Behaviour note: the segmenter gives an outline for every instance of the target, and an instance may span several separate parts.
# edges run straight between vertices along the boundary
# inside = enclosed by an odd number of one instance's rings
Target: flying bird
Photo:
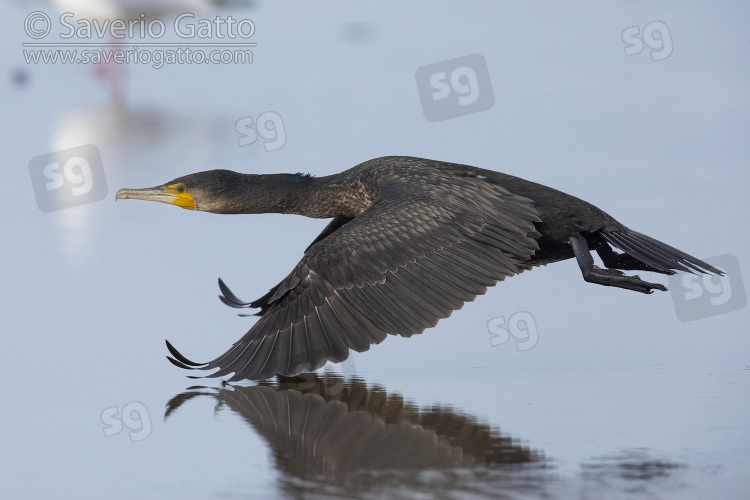
[[[219,280],[223,302],[234,307],[260,308],[258,322],[224,354],[206,363],[196,363],[183,356],[167,340],[171,363],[185,369],[216,370],[207,377],[231,376],[230,381],[245,379],[263,380],[278,375],[291,376],[321,368],[327,361],[340,362],[348,358],[350,349],[362,353],[391,334],[409,337],[424,331],[506,278],[537,266],[576,257],[584,281],[646,293],[667,288],[621,272],[628,269],[670,274],[679,272],[723,274],[720,270],[673,247],[624,226],[599,208],[561,191],[506,174],[465,165],[418,158],[393,156],[369,160],[339,174],[322,177],[298,174],[243,174],[225,170],[212,170],[187,175],[153,188],[119,190],[115,199],[140,199],[172,204],[187,209],[224,214],[282,213],[333,219],[308,247],[296,268],[268,293],[253,302],[242,302]],[[597,267],[589,251],[596,251],[606,268]]]

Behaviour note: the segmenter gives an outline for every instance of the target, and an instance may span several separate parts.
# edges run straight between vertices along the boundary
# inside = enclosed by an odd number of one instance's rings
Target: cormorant
[[[349,348],[362,353],[391,334],[409,337],[430,327],[505,278],[540,265],[575,257],[585,281],[646,293],[667,288],[625,274],[618,270],[642,270],[674,275],[675,271],[722,274],[718,269],[671,246],[627,228],[597,207],[560,191],[516,177],[470,166],[417,158],[393,156],[370,160],[338,174],[318,178],[300,174],[253,175],[223,170],[213,170],[187,175],[153,188],[119,190],[115,199],[142,199],[173,204],[183,208],[225,214],[285,213],[333,219],[310,245],[293,271],[267,294],[254,302],[242,302],[219,280],[223,302],[234,307],[260,308],[258,322],[224,354],[207,363],[195,363],[182,356],[167,340],[171,363],[186,369],[219,369],[208,377],[220,377],[233,373],[229,380],[266,379],[278,374],[288,376],[318,369],[328,361],[340,362],[348,358]],[[595,266],[590,250],[597,251],[606,268]]]

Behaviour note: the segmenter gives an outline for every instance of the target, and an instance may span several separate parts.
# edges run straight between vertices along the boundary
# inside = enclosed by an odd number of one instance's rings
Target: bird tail
[[[689,272],[694,274],[705,273],[724,275],[722,271],[701,260],[673,247],[648,236],[624,227],[609,231],[602,231],[602,235],[606,241],[643,263],[665,274],[673,274],[677,271]]]

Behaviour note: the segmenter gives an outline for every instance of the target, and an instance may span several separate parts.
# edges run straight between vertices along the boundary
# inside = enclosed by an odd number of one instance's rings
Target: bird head
[[[312,182],[312,177],[299,174],[243,174],[227,170],[210,170],[179,177],[159,186],[141,189],[122,189],[117,192],[116,199],[136,199],[166,203],[192,210],[226,214],[278,213],[294,213],[294,207],[290,208],[285,204],[293,201],[296,195]]]
[[[237,195],[247,188],[247,175],[225,170],[210,170],[179,177],[159,186],[140,189],[125,188],[118,191],[115,199],[136,199],[160,202],[175,205],[184,209],[222,213],[231,213],[232,205],[237,202]]]

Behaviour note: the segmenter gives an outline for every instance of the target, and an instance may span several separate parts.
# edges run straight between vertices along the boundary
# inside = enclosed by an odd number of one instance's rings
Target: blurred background
[[[750,9],[744,2],[584,2],[566,8],[550,2],[380,2],[232,0],[108,1],[5,1],[0,72],[5,120],[0,138],[6,158],[0,199],[2,247],[2,357],[5,376],[0,413],[0,495],[5,498],[395,497],[506,498],[743,498],[750,484],[745,466],[750,457],[750,342],[743,273],[750,256],[748,234],[750,72],[746,23]],[[726,278],[640,276],[670,286],[670,292],[646,295],[584,283],[573,259],[508,279],[424,334],[408,339],[393,337],[341,365],[323,368],[343,376],[339,399],[331,401],[306,388],[270,385],[280,401],[365,416],[381,428],[416,429],[450,448],[449,459],[411,463],[417,474],[382,477],[367,460],[342,475],[287,462],[300,452],[279,445],[251,408],[228,401],[217,380],[193,382],[166,360],[165,337],[192,360],[211,360],[243,335],[256,318],[239,317],[217,299],[219,276],[245,301],[259,297],[288,273],[327,222],[288,215],[223,216],[140,202],[114,203],[117,189],[154,186],[188,173],[220,167],[246,173],[301,172],[327,176],[384,154],[419,156],[498,170],[562,190],[597,205],[628,226],[728,270]],[[504,435],[524,458],[517,462],[455,459],[477,453],[419,416],[439,407],[441,417],[468,423],[485,444]],[[409,407],[397,416],[346,400],[357,388]],[[371,452],[398,471],[405,467],[385,444]],[[321,461],[341,464],[348,455],[334,445]],[[164,421],[166,405],[175,398],[188,400]],[[245,399],[274,401],[262,386]],[[343,418],[332,433],[361,428]],[[187,398],[194,383],[215,387]],[[423,443],[421,434],[400,440],[395,443]],[[270,410],[266,419],[293,418]],[[347,441],[347,450],[372,444]],[[106,62],[115,51],[128,60]]]

